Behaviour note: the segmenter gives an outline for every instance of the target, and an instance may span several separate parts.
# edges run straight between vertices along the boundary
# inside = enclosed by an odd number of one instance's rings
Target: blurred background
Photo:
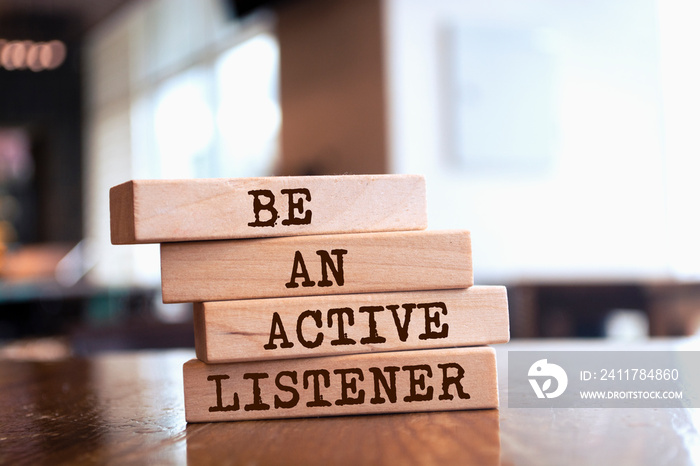
[[[416,173],[426,175],[430,229],[471,229],[476,283],[508,286],[513,338],[599,337],[625,339],[696,334],[700,325],[700,224],[698,217],[700,161],[700,8],[695,2],[675,0],[514,1],[426,0],[95,0],[0,0],[0,353],[83,354],[103,350],[192,346],[191,306],[161,304],[158,245],[112,246],[109,239],[108,188],[130,179],[384,173]]]

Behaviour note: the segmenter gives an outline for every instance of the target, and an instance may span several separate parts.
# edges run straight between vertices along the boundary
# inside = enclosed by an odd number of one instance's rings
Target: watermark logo
[[[583,351],[521,351],[508,349],[508,407],[523,408],[700,408],[700,351],[636,351],[624,350],[612,351],[591,349]]]
[[[538,398],[557,398],[565,391],[568,384],[568,378],[566,373],[562,367],[556,364],[548,363],[546,359],[540,359],[531,366],[528,372],[529,382]],[[556,380],[556,388],[552,391],[552,379]],[[537,380],[543,378],[542,385]]]

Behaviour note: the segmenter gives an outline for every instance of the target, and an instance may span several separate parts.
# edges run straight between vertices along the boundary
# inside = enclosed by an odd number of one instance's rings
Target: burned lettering
[[[279,313],[275,312],[273,314],[269,342],[263,346],[264,349],[269,350],[276,349],[277,345],[273,342],[277,339],[281,339],[282,343],[280,345],[281,348],[290,348],[294,346],[294,344],[288,340],[285,330],[280,317]]]
[[[311,201],[311,195],[309,190],[305,188],[298,188],[294,189],[282,189],[281,193],[288,196],[288,204],[289,208],[288,213],[288,218],[282,221],[282,225],[303,225],[311,223],[312,211],[308,210],[304,211],[303,199],[299,198],[294,201],[294,195],[303,195],[306,199],[307,203]],[[295,211],[299,212],[299,214],[304,214],[303,217],[295,217]]]
[[[278,212],[274,207],[275,197],[271,190],[262,189],[260,190],[252,190],[247,193],[253,196],[253,212],[256,219],[252,222],[248,223],[248,226],[255,227],[270,227],[275,226],[278,216]],[[266,220],[262,220],[260,215],[261,211],[266,211],[268,212]],[[262,202],[261,197],[267,198],[267,202]]]

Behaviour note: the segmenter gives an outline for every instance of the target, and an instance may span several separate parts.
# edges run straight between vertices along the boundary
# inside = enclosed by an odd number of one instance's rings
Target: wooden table
[[[66,359],[52,362],[0,361],[0,464],[355,464],[480,464],[594,464],[598,465],[651,464],[691,464],[700,461],[700,413],[695,410],[669,409],[519,409],[507,408],[506,351],[521,349],[554,350],[608,348],[604,343],[555,342],[521,342],[497,346],[502,409],[494,410],[199,424],[185,424],[183,407],[182,364],[194,355],[189,351],[141,352],[98,356],[90,359]],[[686,344],[686,349],[699,349],[700,342],[692,340],[668,340],[649,344],[665,350]]]

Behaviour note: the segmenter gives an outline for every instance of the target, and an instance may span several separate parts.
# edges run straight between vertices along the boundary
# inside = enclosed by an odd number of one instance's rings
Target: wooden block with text
[[[465,288],[473,285],[470,236],[469,231],[449,231],[392,232],[305,236],[277,238],[171,243],[161,244],[161,274],[163,301],[167,303],[180,302],[200,302],[238,299],[397,291]]]
[[[498,396],[495,353],[490,347],[470,347],[373,353],[363,354],[223,364],[206,364],[198,360],[191,360],[183,365],[186,421],[199,422],[300,417],[498,408]]]
[[[341,176],[268,177],[237,179],[151,180],[135,180],[113,187],[110,191],[111,239],[113,244],[155,243],[185,241],[382,231],[422,230],[427,227],[425,184],[424,177],[416,175],[347,175]]]
[[[506,343],[509,339],[508,305],[505,286],[475,286],[464,289],[354,294],[194,303],[195,343],[197,358],[206,363],[218,363],[372,352]]]

